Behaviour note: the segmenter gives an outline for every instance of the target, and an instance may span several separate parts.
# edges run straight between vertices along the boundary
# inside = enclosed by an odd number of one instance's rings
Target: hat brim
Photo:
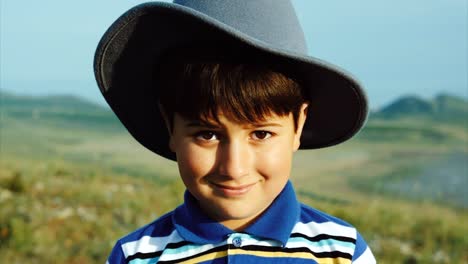
[[[106,32],[100,42],[95,54],[94,67],[97,82],[105,99],[111,108],[133,137],[148,149],[171,160],[176,160],[176,155],[168,149],[169,135],[158,107],[158,88],[154,80],[154,71],[162,57],[177,47],[199,47],[205,50],[222,45],[234,46],[232,57],[250,59],[254,58],[267,61],[271,64],[279,65],[299,79],[310,104],[307,119],[301,138],[301,149],[315,149],[335,145],[347,140],[357,133],[364,124],[368,116],[367,98],[359,83],[348,73],[324,61],[302,54],[276,48],[266,43],[251,37],[219,21],[194,10],[175,4],[154,2],[140,5],[129,10],[116,21]]]

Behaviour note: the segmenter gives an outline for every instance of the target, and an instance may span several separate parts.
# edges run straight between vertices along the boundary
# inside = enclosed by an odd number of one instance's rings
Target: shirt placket
[[[239,263],[237,256],[238,255],[233,252],[237,251],[242,248],[243,241],[244,239],[240,233],[233,233],[229,235],[228,234],[227,243],[228,247],[227,252],[227,263]]]

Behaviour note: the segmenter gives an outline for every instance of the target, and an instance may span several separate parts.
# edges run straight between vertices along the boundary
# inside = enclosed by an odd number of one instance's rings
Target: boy
[[[96,51],[95,70],[99,86],[110,106],[132,135],[147,148],[164,157],[177,161],[180,175],[187,189],[182,206],[119,240],[109,256],[107,263],[375,263],[375,259],[363,239],[353,227],[341,220],[299,203],[289,180],[293,152],[300,148],[317,148],[335,145],[348,139],[362,127],[367,115],[366,99],[360,87],[351,77],[334,67],[305,55],[305,42],[290,2],[281,0],[215,1],[199,1],[191,0],[170,4],[157,2],[140,5],[130,10],[117,20],[105,34]]]

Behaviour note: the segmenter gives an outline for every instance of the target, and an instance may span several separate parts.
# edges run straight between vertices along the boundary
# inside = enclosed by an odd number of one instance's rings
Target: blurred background
[[[404,1],[362,0],[358,3],[334,0],[322,1],[292,0],[308,41],[310,55],[340,66],[360,80],[367,90],[371,107],[371,113],[367,125],[360,134],[344,144],[332,148],[297,152],[291,177],[301,201],[344,219],[356,226],[363,234],[380,263],[468,263],[468,198],[465,190],[468,186],[468,7],[467,0],[425,1]],[[19,263],[65,262],[74,263],[104,263],[116,239],[149,222],[181,203],[184,188],[178,177],[176,164],[152,154],[133,139],[108,108],[95,83],[92,65],[95,48],[101,36],[112,22],[126,10],[143,1],[104,0],[98,1],[85,0],[72,2],[55,0],[29,1],[0,0],[0,263]]]

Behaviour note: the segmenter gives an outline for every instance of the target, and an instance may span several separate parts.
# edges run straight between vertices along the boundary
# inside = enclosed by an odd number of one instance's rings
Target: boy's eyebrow
[[[249,125],[255,127],[271,127],[269,126],[276,127],[282,127],[283,125],[279,123],[271,122],[267,123],[269,122],[262,123],[264,122],[260,122],[256,123],[249,124]]]
[[[213,128],[217,128],[220,126],[215,123],[202,120],[191,120],[187,122],[186,126],[189,127],[202,127]]]
[[[280,124],[281,123],[269,122],[260,122],[256,123],[252,123],[252,126],[284,126]]]
[[[191,120],[186,123],[187,128],[188,127],[205,127],[214,129],[219,127],[221,126],[216,123],[202,120]],[[283,125],[279,123],[272,122],[268,122],[262,123],[264,122],[260,122],[256,123],[249,123],[244,126],[245,127],[250,127],[248,128],[257,127],[282,127]]]

